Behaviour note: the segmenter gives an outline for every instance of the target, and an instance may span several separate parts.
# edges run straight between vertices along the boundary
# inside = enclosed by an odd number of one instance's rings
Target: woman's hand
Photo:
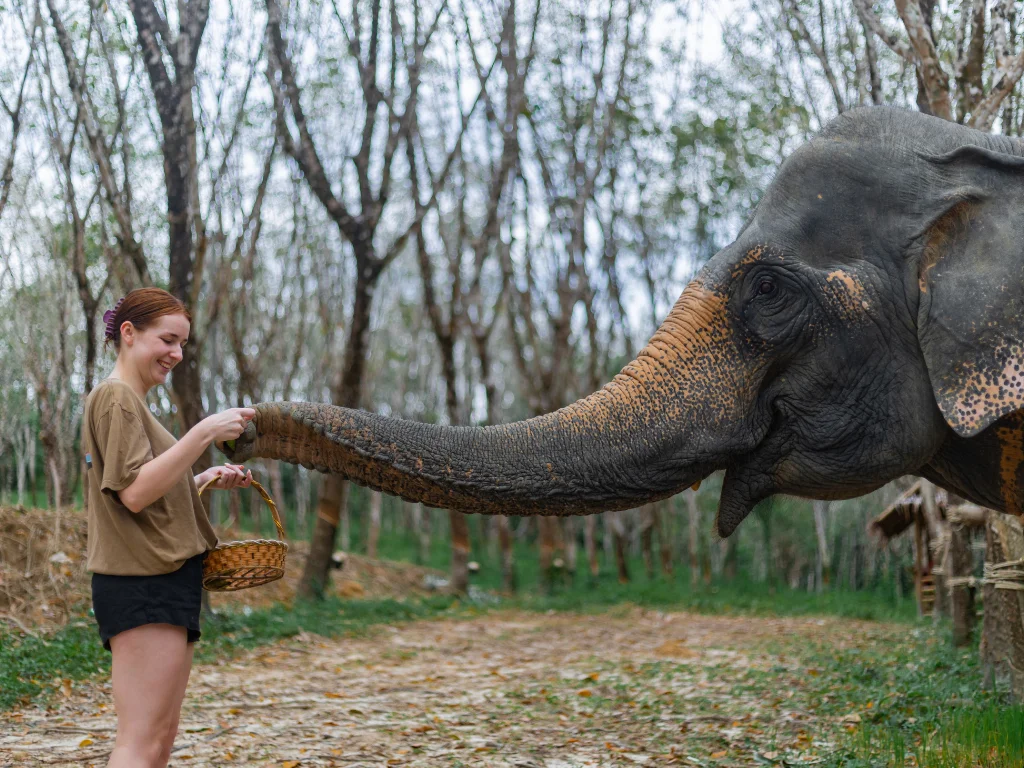
[[[210,442],[218,442],[236,439],[241,435],[249,421],[255,417],[255,409],[242,407],[240,408],[231,408],[216,414],[209,416],[200,423],[206,430]]]
[[[195,477],[196,487],[201,487],[212,478],[218,478],[210,487],[216,489],[232,489],[238,487],[250,487],[253,480],[250,470],[245,470],[243,465],[225,464],[221,466],[212,467]]]

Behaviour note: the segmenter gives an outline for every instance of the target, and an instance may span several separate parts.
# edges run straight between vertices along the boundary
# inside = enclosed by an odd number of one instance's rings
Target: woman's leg
[[[166,765],[169,760],[178,729],[181,704],[184,698],[190,674],[195,646],[194,643],[187,643],[187,662],[180,671],[180,675],[177,685],[176,699],[178,703],[174,710],[173,719],[169,726],[165,741],[165,749],[161,766]]]
[[[187,643],[187,633],[184,627],[165,624],[148,624],[118,634],[109,641],[113,652],[112,675],[113,692],[118,724],[115,746],[108,763],[108,768],[165,768],[176,724],[192,660],[192,645]]]

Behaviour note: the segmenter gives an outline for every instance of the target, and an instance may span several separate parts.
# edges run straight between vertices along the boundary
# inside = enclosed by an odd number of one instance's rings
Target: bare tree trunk
[[[696,587],[700,570],[699,561],[700,511],[696,490],[690,489],[685,492],[689,516],[688,523],[689,562],[691,587]]]
[[[597,515],[588,515],[585,520],[584,525],[584,547],[588,565],[588,569],[591,577],[595,579],[599,576],[600,570],[599,562],[597,552],[596,533],[597,523]]]
[[[653,552],[653,539],[655,523],[655,512],[652,504],[646,504],[642,509],[641,519],[640,523],[641,529],[640,533],[642,556],[647,577],[649,581],[654,579],[655,568]]]
[[[412,529],[416,538],[416,560],[418,564],[425,565],[429,562],[431,531],[431,510],[418,503],[405,502],[411,506]]]
[[[269,461],[265,463],[265,468],[269,476],[271,489],[275,500],[280,505],[284,505],[284,493],[281,469],[281,462],[275,461]]]
[[[415,541],[415,562],[419,565],[424,565],[426,561],[422,546],[423,508],[421,504],[410,502],[404,502],[410,519],[410,527],[414,535]]]
[[[161,150],[164,160],[164,181],[169,229],[169,291],[182,301],[188,310],[194,309],[202,276],[201,255],[194,248],[193,227],[201,224],[198,211],[193,208],[197,169],[196,146],[196,126],[193,101],[196,61],[209,14],[209,0],[194,0],[179,4],[178,32],[174,39],[168,39],[169,26],[151,0],[129,0],[162,131]],[[172,377],[172,387],[184,428],[189,429],[203,418],[199,361],[202,344],[198,343],[186,344],[182,351],[183,357]],[[209,467],[212,461],[209,447],[194,464],[193,471],[197,473]],[[169,58],[173,65],[173,77],[164,64]],[[194,326],[191,334],[199,336]]]
[[[568,582],[572,583],[577,569],[578,551],[578,544],[577,540],[578,526],[579,519],[576,517],[568,517],[563,520],[564,526],[564,544],[566,559],[566,577]]]
[[[537,519],[538,527],[539,564],[540,572],[540,586],[543,594],[550,594],[554,585],[555,571],[554,564],[557,545],[557,519],[550,517],[541,517]]]
[[[450,582],[451,588],[454,592],[462,594],[468,592],[469,582],[469,575],[468,566],[470,554],[470,541],[468,521],[466,516],[462,513],[448,510],[451,540],[451,549]]]
[[[721,572],[725,579],[729,581],[736,580],[738,573],[738,553],[737,538],[734,534],[720,543],[720,547],[722,551],[722,565]],[[709,583],[710,579],[706,571],[705,582]]]
[[[619,582],[623,584],[630,582],[626,548],[628,543],[624,517],[626,513],[622,511],[604,513],[606,521],[610,526],[612,534]]]
[[[228,525],[236,529],[240,525],[241,507],[241,496],[237,493],[232,493],[228,495]]]
[[[499,544],[502,574],[502,580],[503,590],[510,595],[516,591],[516,577],[513,558],[512,541],[512,536],[509,517],[505,516],[495,516],[498,528]]]
[[[308,518],[309,507],[311,495],[311,479],[307,471],[301,467],[295,467],[295,485],[296,507],[298,523],[300,531],[304,534],[306,530],[306,522]]]
[[[827,516],[829,505],[828,501],[816,500],[812,502],[817,540],[816,579],[819,593],[829,584],[831,571],[831,558],[828,547],[827,536]]]
[[[671,517],[665,513],[670,511],[671,500],[665,500],[656,503],[652,509],[654,516],[654,526],[659,546],[662,573],[671,580],[673,574],[673,562],[671,542],[669,531],[671,524]]]
[[[367,545],[367,557],[372,558],[377,558],[378,541],[381,527],[382,493],[373,490],[370,494]]]

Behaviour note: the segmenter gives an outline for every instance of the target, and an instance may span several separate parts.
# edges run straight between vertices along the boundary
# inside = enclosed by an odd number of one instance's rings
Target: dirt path
[[[365,636],[333,640],[305,634],[227,663],[194,667],[171,766],[508,766],[545,768],[667,764],[696,765],[815,764],[828,752],[843,723],[817,716],[800,693],[801,680],[818,671],[803,669],[798,655],[785,652],[803,642],[883,642],[898,630],[883,625],[834,619],[766,619],[701,616],[626,609],[592,616],[497,612],[476,619],[428,621],[378,629]],[[48,708],[0,714],[0,766],[103,766],[113,740],[115,720],[108,683],[89,683],[68,691]]]

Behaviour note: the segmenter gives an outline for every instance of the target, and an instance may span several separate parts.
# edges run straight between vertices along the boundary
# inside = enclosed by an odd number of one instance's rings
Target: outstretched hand
[[[215,489],[232,489],[238,487],[247,487],[251,486],[253,478],[250,470],[246,470],[244,466],[226,463],[222,466],[211,467],[195,479],[198,488],[215,476],[217,480],[209,486]]]

